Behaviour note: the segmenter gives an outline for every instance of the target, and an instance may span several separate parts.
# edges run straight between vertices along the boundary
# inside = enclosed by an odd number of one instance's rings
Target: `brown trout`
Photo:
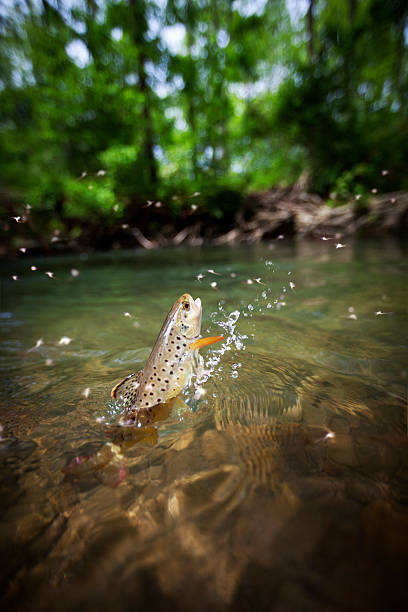
[[[136,373],[130,374],[113,388],[111,394],[113,399],[122,399],[126,412],[122,421],[129,423],[136,421],[138,413],[142,411],[149,411],[158,404],[167,402],[178,395],[188,383],[193,372],[193,368],[198,349],[223,339],[223,335],[205,338],[199,338],[201,326],[202,309],[200,297],[195,300],[188,294],[183,294],[175,303],[171,309],[162,327],[156,342],[148,359],[143,369]]]

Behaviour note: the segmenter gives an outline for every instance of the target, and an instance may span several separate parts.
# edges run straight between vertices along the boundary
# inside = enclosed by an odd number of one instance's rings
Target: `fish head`
[[[202,307],[200,297],[195,300],[190,295],[186,293],[179,298],[175,304],[176,308],[175,326],[180,334],[187,339],[190,339],[194,338],[200,334],[202,313]]]

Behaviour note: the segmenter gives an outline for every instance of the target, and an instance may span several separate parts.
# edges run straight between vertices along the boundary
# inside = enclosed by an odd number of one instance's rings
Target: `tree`
[[[3,6],[0,16],[0,177],[4,219],[30,203],[38,230],[61,228],[77,234],[101,220],[106,225],[117,223],[118,217],[140,217],[145,199],[164,198],[176,213],[189,194],[200,192],[197,204],[206,203],[217,216],[233,214],[241,191],[293,183],[305,168],[310,174],[310,188],[325,195],[335,192],[343,197],[375,187],[395,189],[407,187],[406,165],[408,136],[407,4],[400,0],[334,0],[330,3],[311,0],[301,14],[283,0],[259,2],[222,0],[78,0],[74,3],[15,1],[12,9]]]

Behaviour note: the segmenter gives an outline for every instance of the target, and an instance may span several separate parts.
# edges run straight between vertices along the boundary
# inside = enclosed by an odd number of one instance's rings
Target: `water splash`
[[[209,354],[206,361],[201,357],[201,362],[197,370],[199,372],[196,377],[195,385],[196,391],[207,381],[210,376],[214,376],[220,380],[227,376],[235,379],[239,377],[240,362],[236,361],[230,366],[228,372],[224,370],[221,360],[222,356],[228,351],[241,351],[246,349],[247,341],[253,342],[256,337],[256,324],[255,315],[263,314],[272,309],[278,311],[287,305],[288,295],[288,288],[284,284],[276,293],[272,292],[272,288],[267,286],[267,282],[261,282],[261,277],[254,280],[265,287],[260,292],[246,300],[241,300],[240,308],[228,313],[225,308],[225,300],[218,301],[218,309],[210,315],[212,323],[221,328],[225,339],[223,343]],[[271,260],[264,260],[268,272],[277,273],[277,267]],[[238,331],[237,327],[240,317],[246,328],[245,331]],[[248,279],[245,284],[253,286],[255,281]],[[296,284],[290,280],[289,286],[292,291]],[[288,277],[293,273],[289,270]],[[205,330],[210,333],[210,329]]]

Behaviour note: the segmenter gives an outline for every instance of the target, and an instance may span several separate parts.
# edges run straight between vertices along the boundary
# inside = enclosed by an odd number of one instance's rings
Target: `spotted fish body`
[[[199,340],[202,310],[200,298],[195,300],[188,294],[183,294],[174,304],[166,319],[144,368],[137,373],[130,375],[113,388],[111,395],[115,399],[121,399],[126,409],[125,420],[132,421],[140,411],[148,411],[158,404],[166,402],[178,395],[187,384],[192,373],[198,347],[220,339],[221,337]]]

